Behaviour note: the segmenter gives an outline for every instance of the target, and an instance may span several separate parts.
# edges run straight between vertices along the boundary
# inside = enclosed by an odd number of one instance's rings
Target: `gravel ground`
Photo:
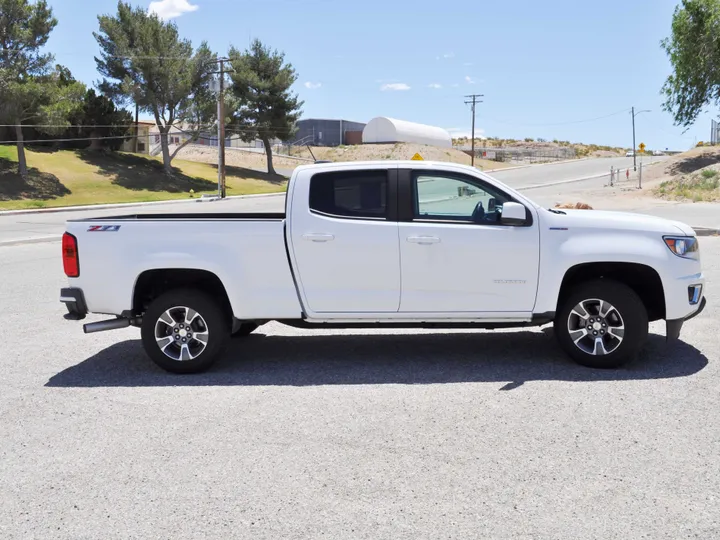
[[[0,412],[0,535],[3,539],[252,538],[414,539],[423,538],[563,539],[716,538],[720,536],[720,390],[717,284],[720,280],[720,238],[701,238],[710,304],[705,313],[685,326],[681,344],[665,348],[662,325],[654,324],[648,347],[638,362],[620,371],[591,371],[564,360],[548,329],[509,332],[299,331],[271,323],[249,338],[234,341],[226,357],[210,373],[182,378],[159,371],[145,358],[134,329],[84,336],[80,324],[63,320],[58,295],[63,282],[58,243],[0,248],[1,347]]]

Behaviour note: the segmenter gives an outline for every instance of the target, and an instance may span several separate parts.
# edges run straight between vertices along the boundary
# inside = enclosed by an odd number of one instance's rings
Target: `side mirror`
[[[527,218],[525,205],[513,202],[507,202],[502,205],[501,223],[505,225],[523,225],[526,221]]]

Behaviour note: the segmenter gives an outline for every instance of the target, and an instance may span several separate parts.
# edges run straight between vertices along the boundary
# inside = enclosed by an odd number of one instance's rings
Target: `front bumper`
[[[684,322],[688,321],[700,314],[705,308],[707,302],[705,297],[703,296],[701,301],[700,301],[698,309],[689,315],[682,319],[668,320],[666,322],[666,341],[675,341],[679,338]]]
[[[88,313],[87,305],[85,301],[84,295],[82,290],[77,288],[62,288],[60,296],[60,301],[66,305],[68,312],[64,317],[69,320],[81,320],[85,318]]]

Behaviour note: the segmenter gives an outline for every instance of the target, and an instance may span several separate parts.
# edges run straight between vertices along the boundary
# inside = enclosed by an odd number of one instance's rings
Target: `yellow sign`
[[[420,161],[424,160],[422,156],[418,153],[417,153],[410,159],[413,160]]]
[[[646,146],[644,143],[640,143],[639,148],[640,152],[643,153],[645,152]]]

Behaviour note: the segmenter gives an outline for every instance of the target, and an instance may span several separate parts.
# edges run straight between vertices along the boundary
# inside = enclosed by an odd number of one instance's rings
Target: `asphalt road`
[[[532,186],[539,186],[575,180],[605,174],[609,176],[611,167],[623,170],[633,167],[633,158],[620,157],[622,158],[611,158],[589,159],[553,164],[544,164],[518,169],[511,169],[506,171],[500,170],[490,173],[496,178],[516,189]],[[653,162],[663,161],[668,158],[665,156],[652,157]],[[650,164],[650,157],[645,157],[644,164]]]
[[[154,367],[142,352],[135,329],[83,336],[80,323],[65,321],[58,295],[63,280],[58,243],[0,247],[0,327],[2,331],[0,394],[0,534],[3,539],[251,538],[412,539],[667,539],[720,537],[720,392],[720,307],[720,238],[700,238],[710,304],[704,313],[685,326],[680,344],[667,349],[661,324],[653,324],[649,344],[639,360],[619,371],[592,371],[565,360],[547,329],[499,332],[299,331],[271,323],[247,339],[238,339],[212,372],[196,376],[172,376]]]
[[[282,211],[284,204],[284,196],[226,200],[218,202],[199,202],[195,200],[185,203],[136,206],[106,210],[74,211],[54,213],[43,213],[0,215],[0,244],[14,242],[34,241],[59,237],[64,232],[66,219],[80,219],[92,216],[109,216],[137,212],[152,212],[156,213],[171,212],[225,212]],[[524,189],[532,187],[527,193],[535,200],[542,204],[543,198],[553,198],[558,191],[563,192],[576,184],[557,184],[561,182],[605,173],[609,174],[610,166],[619,167],[631,165],[632,158],[587,159],[556,164],[539,165],[523,168],[495,172],[491,174],[512,187]],[[597,186],[603,182],[597,179],[588,181],[588,185]],[[537,185],[548,186],[538,190]]]

